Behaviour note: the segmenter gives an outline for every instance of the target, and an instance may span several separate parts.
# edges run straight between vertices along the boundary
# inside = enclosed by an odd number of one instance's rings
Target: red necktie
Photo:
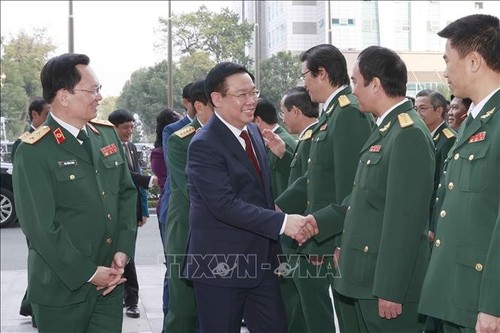
[[[261,173],[259,165],[255,154],[252,145],[250,138],[247,131],[243,130],[240,134],[240,138],[241,137],[244,139],[245,143],[245,148],[247,156],[248,156],[252,163],[256,171],[257,175],[261,178]]]

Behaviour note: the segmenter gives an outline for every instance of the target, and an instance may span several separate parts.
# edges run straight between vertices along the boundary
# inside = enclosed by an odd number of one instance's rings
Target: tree
[[[41,69],[48,59],[50,53],[57,49],[50,39],[46,35],[46,29],[42,28],[35,28],[32,33],[28,33],[23,30],[13,37],[1,37],[2,56],[1,61],[2,84],[1,95],[1,115],[7,119],[6,136],[8,140],[13,140],[26,128],[26,123],[27,109],[32,98],[36,96],[41,96],[41,85],[39,77]]]
[[[251,64],[249,56],[245,56],[245,46],[250,45],[254,26],[246,21],[239,23],[239,15],[229,10],[228,8],[222,9],[220,13],[215,13],[208,10],[203,4],[196,12],[192,12],[179,15],[172,14],[172,27],[173,45],[177,48],[180,55],[192,54],[198,51],[205,51],[214,59],[216,63],[223,61],[232,61],[240,63],[247,66]],[[168,30],[168,20],[164,18],[159,18],[161,35],[167,36]],[[166,36],[157,47],[164,50],[167,43]]]
[[[269,58],[262,61],[260,67],[261,76],[259,88],[262,96],[264,96],[274,103],[279,110],[279,104],[284,92],[296,86],[298,82],[298,78],[300,74],[301,64],[298,56],[294,56],[291,51],[281,51]]]

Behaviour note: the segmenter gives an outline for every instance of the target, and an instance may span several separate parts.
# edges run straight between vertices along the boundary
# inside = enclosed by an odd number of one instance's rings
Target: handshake
[[[319,230],[315,218],[311,215],[303,216],[295,214],[288,214],[287,217],[284,233],[298,242],[299,246],[303,244],[312,237],[318,234]]]

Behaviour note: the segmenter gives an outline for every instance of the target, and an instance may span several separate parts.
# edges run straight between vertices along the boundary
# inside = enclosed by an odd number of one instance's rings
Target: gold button
[[[112,242],[112,238],[110,237],[106,239],[106,243],[111,244]]]
[[[475,270],[479,272],[481,272],[483,269],[483,265],[480,263],[476,263],[475,266]]]
[[[363,248],[363,252],[366,252],[364,253],[368,252],[369,248],[370,247],[366,246]]]
[[[474,155],[472,154],[471,154],[468,159],[471,160],[473,160],[474,159]]]
[[[459,153],[456,153],[453,158],[456,160],[459,158]]]
[[[74,180],[75,178],[75,176],[73,175],[71,175],[69,176],[70,180]]]
[[[454,186],[454,184],[455,183],[451,182],[448,184],[448,188],[449,190],[453,190]]]
[[[110,213],[108,213],[107,216],[108,219],[111,220],[112,220],[112,217]]]
[[[440,213],[440,217],[444,218],[446,215],[447,214],[445,210],[442,210]]]
[[[370,165],[371,161],[372,160],[368,160],[367,163],[367,165]]]
[[[441,242],[438,238],[435,242],[435,246],[438,247],[441,245]]]

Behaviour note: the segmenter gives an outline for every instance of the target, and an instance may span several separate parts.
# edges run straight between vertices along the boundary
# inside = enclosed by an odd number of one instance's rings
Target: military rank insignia
[[[53,134],[55,138],[57,143],[60,144],[64,142],[66,140],[64,135],[61,129],[62,128],[58,128],[53,131]]]
[[[455,135],[452,131],[447,128],[444,128],[442,132],[443,132],[443,134],[447,137],[445,138],[449,139],[455,136]]]
[[[106,146],[100,149],[101,153],[106,157],[113,154],[117,153],[118,149],[116,145],[113,143],[111,144]]]
[[[338,98],[339,104],[342,108],[343,107],[350,105],[351,103],[347,96],[346,95],[342,95]]]
[[[188,125],[179,130],[173,133],[176,135],[181,138],[183,138],[191,134],[196,132],[196,130],[193,126],[189,125]]]
[[[479,133],[478,133],[470,137],[469,142],[469,143],[473,143],[478,142],[485,140],[486,132],[484,131]]]
[[[405,128],[410,126],[414,124],[414,123],[410,116],[406,113],[402,113],[398,115],[398,120],[401,127],[401,128]]]
[[[36,130],[28,135],[22,135],[20,139],[24,142],[29,144],[33,144],[37,142],[48,133],[50,132],[50,127],[45,125],[41,126]]]
[[[380,132],[383,133],[387,131],[390,127],[391,126],[391,122],[388,122],[385,126],[379,129]]]
[[[87,125],[92,131],[93,132],[97,135],[100,135],[99,131],[90,123],[87,123]]]
[[[310,138],[311,138],[312,134],[312,130],[310,129],[308,130],[304,133],[300,139],[300,141],[306,140]]]
[[[491,116],[496,110],[495,108],[494,108],[490,110],[480,117],[481,119],[485,119]]]
[[[319,131],[323,131],[327,129],[328,125],[329,124],[325,124],[321,126],[319,130]]]
[[[381,148],[381,145],[374,145],[369,148],[369,152],[376,152],[376,153],[380,152]]]

